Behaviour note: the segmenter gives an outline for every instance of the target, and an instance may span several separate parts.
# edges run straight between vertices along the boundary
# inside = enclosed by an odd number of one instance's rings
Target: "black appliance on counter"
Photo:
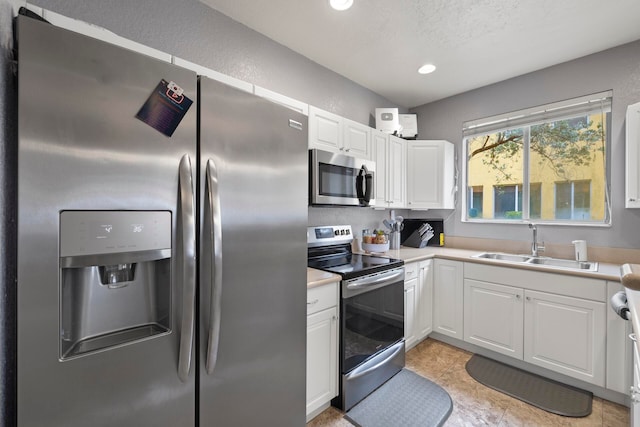
[[[433,229],[433,237],[426,242],[426,246],[442,246],[440,236],[444,234],[443,219],[422,219],[404,218],[403,223],[404,227],[401,232],[401,246],[420,247],[424,246],[420,244],[419,231],[426,223]]]
[[[341,276],[340,293],[339,395],[332,401],[333,405],[346,411],[400,371],[405,365],[404,318],[404,260],[352,253],[351,248],[353,237],[350,225],[332,226],[309,227],[307,232],[308,250],[308,267],[330,272]]]

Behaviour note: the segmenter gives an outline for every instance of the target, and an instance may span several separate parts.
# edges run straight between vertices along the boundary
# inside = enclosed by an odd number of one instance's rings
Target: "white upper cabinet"
[[[335,152],[365,159],[371,159],[371,128],[340,116],[317,108],[309,105],[309,147]]]
[[[625,166],[626,174],[625,179],[626,183],[625,208],[640,208],[640,172],[639,168],[640,162],[640,103],[636,103],[628,106],[626,116],[626,157]]]
[[[343,136],[341,131],[342,117],[337,115],[317,108],[310,105],[309,108],[309,148],[315,148],[337,152],[341,151],[343,144],[342,140]]]
[[[402,208],[406,206],[406,141],[400,138],[372,129],[372,158],[376,162],[375,191],[376,207]]]
[[[371,159],[371,127],[347,119],[343,119],[343,132],[344,136],[343,141],[343,149],[346,154],[361,158],[367,159]]]
[[[429,141],[421,140],[407,142],[407,208],[412,209],[454,209],[455,199],[455,150],[453,144],[447,141],[439,140]]]

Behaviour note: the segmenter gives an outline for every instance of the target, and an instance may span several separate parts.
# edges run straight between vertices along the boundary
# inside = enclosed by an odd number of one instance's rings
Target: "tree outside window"
[[[465,130],[465,145],[467,157],[466,172],[466,183],[469,189],[466,204],[468,208],[464,220],[534,220],[543,222],[602,223],[609,221],[606,195],[607,175],[605,158],[608,138],[607,125],[610,113],[610,98],[606,98],[606,107],[603,103],[592,105],[544,109],[544,117],[539,113],[523,118],[519,117],[518,112],[511,114],[517,119],[506,122],[516,122],[518,126],[484,132]],[[488,128],[500,126],[487,119]],[[478,206],[483,206],[482,215],[478,216]]]

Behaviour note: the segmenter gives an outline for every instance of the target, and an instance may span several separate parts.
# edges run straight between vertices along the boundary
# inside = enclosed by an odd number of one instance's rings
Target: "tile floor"
[[[427,339],[408,352],[406,367],[440,385],[450,394],[454,402],[454,410],[444,426],[450,427],[467,426],[497,426],[501,427],[512,426],[584,426],[629,427],[629,411],[627,407],[594,397],[592,405],[592,413],[586,418],[571,418],[559,416],[544,411],[486,387],[472,379],[465,370],[465,364],[473,354],[433,339]],[[306,427],[353,427],[350,423],[343,418],[343,413],[332,406],[308,423]]]

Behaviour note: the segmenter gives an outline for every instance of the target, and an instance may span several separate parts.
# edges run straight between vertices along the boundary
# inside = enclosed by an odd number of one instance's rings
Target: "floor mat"
[[[476,354],[466,363],[466,369],[470,376],[482,384],[551,413],[569,417],[585,417],[591,413],[592,407],[593,393],[563,384],[501,363]]]
[[[427,379],[411,371],[404,369],[397,374],[346,413],[345,418],[354,425],[360,427],[407,427],[442,426],[452,412],[453,406],[452,401],[448,393],[441,387]]]

